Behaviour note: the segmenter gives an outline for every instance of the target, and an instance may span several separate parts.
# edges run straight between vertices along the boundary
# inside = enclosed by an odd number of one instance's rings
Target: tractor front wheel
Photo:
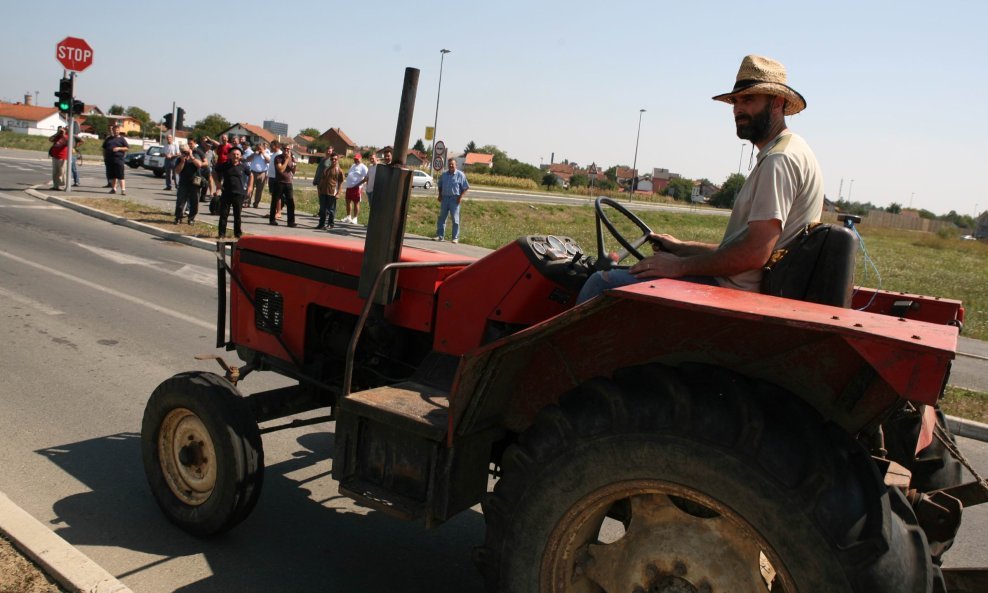
[[[263,453],[259,430],[246,402],[228,381],[212,373],[189,372],[173,376],[155,389],[146,405],[142,426],[142,454],[146,477],[155,499],[169,520],[191,533],[200,536],[212,535],[229,529],[244,519],[254,507],[260,493],[263,479]]]
[[[491,593],[653,593],[779,592],[929,593],[940,572],[931,565],[925,539],[901,493],[887,490],[866,452],[845,433],[827,424],[792,395],[712,367],[696,366],[681,370],[651,364],[617,372],[613,380],[595,379],[564,398],[560,405],[542,411],[534,424],[504,453],[503,477],[483,507],[488,527],[487,540],[476,556]]]

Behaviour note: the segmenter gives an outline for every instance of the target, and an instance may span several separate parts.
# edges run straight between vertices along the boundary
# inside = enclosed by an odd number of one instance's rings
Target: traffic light
[[[85,109],[85,105],[83,101],[77,100],[73,100],[73,104],[72,113],[76,115],[82,115]]]
[[[179,106],[176,111],[176,130],[184,130],[184,120],[185,110]]]
[[[67,113],[71,110],[72,105],[73,85],[73,79],[70,77],[64,77],[60,80],[59,87],[59,91],[55,95],[58,100],[54,103],[60,112]]]
[[[173,120],[173,115],[172,113],[168,113],[164,115],[163,119],[165,127],[169,130],[173,129],[172,128]]]

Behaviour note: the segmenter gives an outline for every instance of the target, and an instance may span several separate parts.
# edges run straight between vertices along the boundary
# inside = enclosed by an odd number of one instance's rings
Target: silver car
[[[421,170],[414,170],[412,180],[412,188],[421,187],[427,190],[433,186],[433,182],[431,176],[427,173]]]

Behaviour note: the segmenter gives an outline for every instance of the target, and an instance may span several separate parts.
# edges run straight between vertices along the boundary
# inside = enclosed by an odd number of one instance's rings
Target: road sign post
[[[69,76],[72,80],[73,95],[68,102],[69,108],[66,114],[66,125],[65,129],[68,136],[67,148],[68,152],[67,164],[65,174],[65,192],[71,191],[72,179],[71,173],[74,156],[74,138],[75,134],[74,107],[75,103],[74,88],[75,73],[83,71],[93,64],[93,50],[83,38],[67,37],[56,45],[56,59],[66,70],[70,72]]]
[[[445,168],[446,162],[446,144],[441,140],[437,140],[434,145],[434,157],[432,163],[433,170],[441,171]]]

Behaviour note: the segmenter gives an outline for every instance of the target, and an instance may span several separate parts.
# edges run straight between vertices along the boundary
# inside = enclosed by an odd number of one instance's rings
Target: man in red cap
[[[672,278],[757,292],[761,284],[762,269],[777,246],[786,244],[808,223],[819,222],[823,204],[823,179],[815,156],[805,141],[787,128],[784,116],[797,114],[806,107],[806,100],[787,84],[786,70],[782,64],[769,58],[749,54],[743,59],[733,90],[712,98],[731,104],[738,137],[750,141],[759,148],[756,164],[736,197],[723,239],[717,244],[681,240],[666,234],[653,234],[651,238],[654,254],[640,261],[627,270],[610,270],[596,273],[589,278],[577,299],[582,303],[607,289],[655,278]]]
[[[368,168],[361,161],[361,155],[358,151],[353,158],[354,160],[352,165],[349,169],[345,181],[345,189],[346,216],[340,220],[341,222],[353,224],[358,224],[359,206],[362,185],[367,182]]]

